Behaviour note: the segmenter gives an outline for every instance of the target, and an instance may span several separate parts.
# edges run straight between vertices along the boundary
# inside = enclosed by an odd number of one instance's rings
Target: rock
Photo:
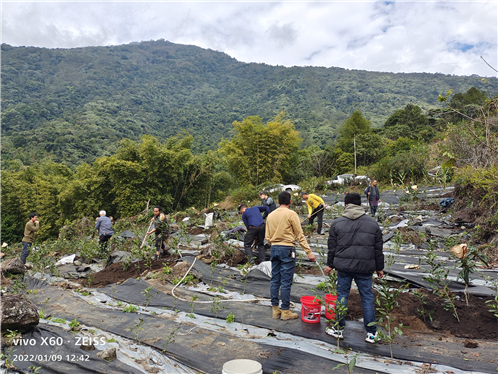
[[[81,344],[80,347],[82,350],[89,351],[95,350],[95,348],[94,344],[90,343],[91,344]]]
[[[117,358],[116,349],[117,348],[108,348],[101,352],[97,353],[97,357],[101,358],[107,361],[112,361],[116,359]]]
[[[439,321],[432,321],[430,324],[431,327],[437,330],[441,329],[441,325]]]
[[[175,232],[179,231],[180,230],[180,226],[176,224],[170,224],[170,232],[174,233]]]
[[[477,348],[478,346],[478,342],[475,341],[471,339],[468,339],[464,341],[464,346],[467,348]]]
[[[394,217],[390,217],[390,220],[392,224],[396,224],[404,220],[402,219],[404,218],[397,216],[392,216]]]
[[[230,264],[232,266],[234,266],[238,264],[243,261],[246,257],[245,253],[238,249],[236,249],[231,259]]]
[[[18,258],[14,258],[5,261],[0,264],[0,270],[2,273],[9,274],[24,274],[26,269],[22,261]]]
[[[78,272],[86,272],[91,270],[92,269],[88,266],[79,266],[78,268],[77,266],[75,270]]]
[[[83,264],[79,261],[77,260],[72,263],[76,266],[80,266]]]
[[[216,222],[215,225],[216,229],[220,230],[218,231],[228,230],[230,227],[228,223],[224,222]]]
[[[132,232],[128,230],[123,231],[121,234],[119,234],[120,237],[125,238],[134,238],[135,236],[136,235]]]
[[[7,330],[7,329],[22,332],[26,331],[38,325],[39,321],[39,315],[36,306],[30,301],[19,295],[6,295],[2,297],[1,310],[1,314],[0,318],[1,322],[1,331],[3,332]]]

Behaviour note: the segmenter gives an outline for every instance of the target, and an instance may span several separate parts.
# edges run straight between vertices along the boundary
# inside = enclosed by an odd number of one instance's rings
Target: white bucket
[[[245,359],[237,359],[230,361],[226,362],[223,366],[222,374],[261,374],[263,373],[262,369],[262,365],[258,362],[253,360]]]

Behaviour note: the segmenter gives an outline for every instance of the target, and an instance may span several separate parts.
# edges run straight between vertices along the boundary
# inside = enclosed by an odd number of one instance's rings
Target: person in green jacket
[[[29,254],[29,249],[33,243],[35,239],[35,234],[39,229],[39,225],[38,216],[35,212],[29,214],[29,220],[25,226],[24,235],[22,241],[22,248],[21,261],[26,265],[26,259]]]

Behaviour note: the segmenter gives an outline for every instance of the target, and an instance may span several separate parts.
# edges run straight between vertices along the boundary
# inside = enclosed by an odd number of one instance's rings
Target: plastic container
[[[253,360],[245,359],[238,359],[232,360],[227,362],[223,365],[222,374],[261,374],[263,373],[262,369],[262,365],[258,362]]]
[[[321,315],[321,300],[313,296],[303,296],[300,300],[302,305],[301,312],[301,318],[303,322],[310,323],[319,323]]]
[[[326,294],[325,297],[325,317],[330,320],[334,319],[335,315],[335,305],[337,300],[337,296],[336,295]]]

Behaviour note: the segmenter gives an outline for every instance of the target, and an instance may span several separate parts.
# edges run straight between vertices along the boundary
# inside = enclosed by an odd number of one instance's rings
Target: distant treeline
[[[322,149],[316,145],[301,147],[303,141],[293,122],[284,111],[267,122],[258,116],[250,116],[232,124],[234,136],[219,143],[219,148],[198,153],[193,152],[194,137],[188,134],[170,137],[164,143],[152,135],[145,135],[138,141],[127,139],[121,140],[115,154],[98,158],[92,163],[83,163],[73,169],[52,160],[43,160],[26,166],[20,160],[10,160],[1,172],[2,240],[11,243],[21,240],[25,221],[29,213],[36,210],[42,223],[38,238],[42,240],[56,237],[63,226],[79,218],[96,216],[98,211],[103,209],[116,218],[135,216],[149,204],[160,204],[167,213],[184,210],[191,207],[204,208],[224,200],[230,195],[233,201],[240,202],[255,199],[258,191],[276,183],[298,183],[309,191],[321,190],[333,175],[354,171],[355,148],[358,174],[367,174],[386,183],[402,185],[422,181],[427,177],[427,169],[449,159],[455,164],[461,151],[454,147],[465,143],[467,151],[481,147],[471,135],[464,141],[465,127],[461,119],[481,112],[475,109],[485,104],[486,92],[471,87],[467,92],[454,95],[449,104],[460,112],[449,112],[440,118],[426,116],[419,106],[410,104],[392,114],[380,128],[375,128],[358,109],[339,126],[336,144]],[[444,154],[430,143],[440,143],[445,136],[450,139]],[[482,132],[473,129],[474,134]]]
[[[359,111],[376,128],[380,128],[392,114],[410,104],[419,107],[431,121],[430,108],[442,108],[437,101],[438,95],[452,89],[456,92],[465,92],[473,86],[492,95],[498,92],[498,78],[489,78],[484,82],[477,76],[468,77],[421,73],[401,74],[371,72],[338,68],[294,67],[290,68],[239,62],[223,53],[159,40],[112,47],[91,47],[72,49],[53,49],[2,45],[2,160],[5,169],[13,162],[31,166],[46,158],[73,168],[85,162],[92,163],[99,157],[113,155],[118,149],[118,142],[125,138],[137,141],[144,135],[152,135],[164,143],[169,137],[187,132],[193,136],[193,153],[198,154],[217,149],[220,139],[233,137],[232,123],[256,115],[264,122],[272,121],[282,110],[286,112],[302,139],[301,148],[316,146],[322,149],[336,144],[339,128],[355,111]]]

